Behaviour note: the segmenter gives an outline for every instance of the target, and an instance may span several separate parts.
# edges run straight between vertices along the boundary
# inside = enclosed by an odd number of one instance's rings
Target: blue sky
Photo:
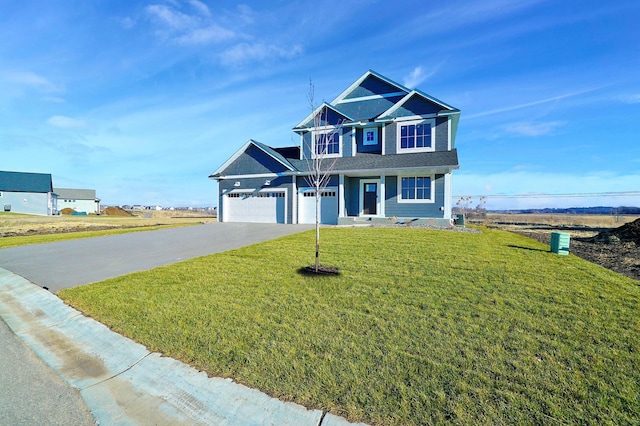
[[[0,170],[52,173],[55,187],[95,188],[104,204],[156,204],[164,206],[215,206],[216,184],[207,177],[250,138],[277,147],[299,142],[291,128],[310,112],[306,97],[310,78],[314,82],[316,97],[330,101],[370,68],[406,86],[415,87],[462,110],[457,143],[461,168],[454,173],[454,195],[488,195],[490,208],[507,207],[598,205],[640,205],[640,196],[526,198],[492,197],[496,195],[640,192],[640,2],[631,0],[613,2],[589,1],[497,0],[475,1],[265,1],[253,3],[195,0],[76,0],[24,1],[0,0]]]

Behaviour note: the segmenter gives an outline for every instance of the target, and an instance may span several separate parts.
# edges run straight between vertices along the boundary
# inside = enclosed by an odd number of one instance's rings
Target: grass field
[[[299,267],[312,263],[314,235],[310,232],[60,292],[59,297],[117,331],[159,352],[180,359],[215,376],[229,377],[275,396],[372,424],[634,424],[640,417],[640,287],[637,282],[575,257],[550,254],[547,246],[508,232],[484,229],[478,234],[414,229],[339,228],[323,230],[323,263],[341,268],[340,277],[310,277],[297,273]]]
[[[0,248],[29,244],[43,243],[124,233],[152,230],[169,227],[192,225],[215,220],[214,218],[191,217],[182,212],[183,217],[171,217],[164,212],[147,218],[143,215],[138,217],[103,216],[39,216],[0,212]]]

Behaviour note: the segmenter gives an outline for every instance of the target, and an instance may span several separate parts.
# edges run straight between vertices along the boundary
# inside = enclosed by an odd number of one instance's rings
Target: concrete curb
[[[261,392],[236,383],[230,379],[212,378],[179,361],[150,352],[145,347],[122,336],[66,305],[53,294],[0,267],[0,315],[14,332],[29,347],[67,383],[78,390],[97,423],[109,425],[183,424],[248,425],[287,425],[338,426],[351,424],[343,418],[273,398]]]

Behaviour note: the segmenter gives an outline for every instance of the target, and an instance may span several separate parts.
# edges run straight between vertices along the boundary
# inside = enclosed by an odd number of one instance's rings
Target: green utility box
[[[466,227],[465,220],[465,215],[462,213],[458,213],[460,214],[454,215],[454,225],[462,227]]]
[[[551,252],[561,255],[569,255],[570,239],[570,234],[563,232],[552,232],[551,237],[550,246]]]

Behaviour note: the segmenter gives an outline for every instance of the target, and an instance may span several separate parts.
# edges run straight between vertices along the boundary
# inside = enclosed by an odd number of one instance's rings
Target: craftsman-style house
[[[347,224],[359,221],[410,222],[449,226],[452,216],[452,172],[459,167],[455,141],[460,111],[453,107],[417,89],[409,89],[373,71],[368,71],[331,102],[322,104],[292,129],[300,136],[300,144],[294,147],[274,148],[253,140],[248,141],[209,177],[219,182],[219,221],[226,222],[315,223],[315,191],[308,181],[313,158],[321,154],[330,172],[329,182],[321,194],[321,222],[328,224]]]

